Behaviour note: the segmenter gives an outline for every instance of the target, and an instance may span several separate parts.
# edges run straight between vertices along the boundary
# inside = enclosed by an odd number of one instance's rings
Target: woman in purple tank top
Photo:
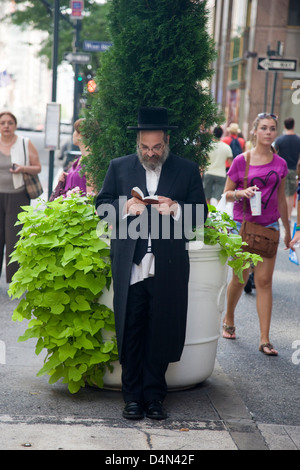
[[[277,118],[274,114],[260,113],[253,124],[253,134],[256,140],[255,147],[250,150],[250,164],[248,176],[248,187],[244,190],[244,179],[246,164],[246,154],[241,154],[234,159],[229,171],[224,191],[228,202],[234,202],[233,216],[239,230],[243,220],[243,200],[246,199],[245,219],[263,226],[273,227],[279,231],[279,219],[280,217],[284,228],[284,243],[288,249],[291,238],[287,212],[287,206],[285,196],[285,179],[288,172],[286,161],[274,153],[272,146],[277,134]],[[255,266],[254,273],[256,292],[256,304],[260,327],[260,333],[259,350],[266,355],[277,355],[278,353],[271,343],[269,338],[272,310],[272,279],[276,258],[276,253],[273,258],[265,258]],[[243,290],[244,284],[240,283],[238,278],[234,274],[228,286],[227,295],[227,306],[223,326],[223,337],[227,339],[235,339],[234,312]],[[255,194],[256,189],[261,192],[261,209],[257,215],[251,211],[250,200]],[[248,279],[250,267],[244,271],[244,281]]]
[[[81,118],[74,122],[73,143],[74,145],[78,146],[81,152],[81,156],[73,162],[72,166],[67,173],[63,172],[59,179],[59,183],[58,188],[64,181],[64,187],[56,192],[50,199],[50,201],[61,195],[67,195],[71,192],[75,192],[79,193],[83,195],[95,195],[94,187],[87,185],[86,175],[83,173],[81,163],[82,157],[88,156],[89,152],[82,140],[82,129],[85,119]]]

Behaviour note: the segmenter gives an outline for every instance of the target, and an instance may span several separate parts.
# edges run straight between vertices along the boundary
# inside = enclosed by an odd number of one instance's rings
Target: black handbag
[[[33,175],[28,173],[23,173],[23,177],[25,185],[26,191],[30,199],[35,199],[39,197],[43,192],[43,188],[41,184],[40,180],[37,174]],[[24,165],[28,164],[27,163],[27,158],[24,139],[23,138],[24,159]]]
[[[65,194],[65,181],[59,181],[57,185],[53,191],[49,199],[49,202],[53,201],[60,196],[64,194]]]

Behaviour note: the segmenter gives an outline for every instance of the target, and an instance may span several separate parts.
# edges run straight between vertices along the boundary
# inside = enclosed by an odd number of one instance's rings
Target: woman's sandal
[[[278,352],[274,349],[272,344],[270,343],[264,343],[259,346],[259,351],[266,355],[271,356],[277,356],[278,354]],[[266,347],[269,351],[269,352],[266,351]]]
[[[230,326],[225,323],[223,323],[223,338],[228,339],[236,339],[235,330],[236,330],[235,326]]]

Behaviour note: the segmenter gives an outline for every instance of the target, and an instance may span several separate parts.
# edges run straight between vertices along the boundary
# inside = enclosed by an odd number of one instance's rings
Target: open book
[[[147,196],[145,197],[143,193],[139,187],[135,187],[131,190],[131,194],[132,196],[137,198],[148,203],[149,204],[158,204],[158,196],[154,195],[155,196]]]

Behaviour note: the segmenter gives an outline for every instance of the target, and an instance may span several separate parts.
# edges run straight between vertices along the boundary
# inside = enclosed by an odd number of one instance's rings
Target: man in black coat
[[[114,309],[119,359],[122,366],[122,389],[125,405],[123,416],[129,419],[141,419],[145,416],[154,419],[163,419],[167,417],[162,405],[167,392],[165,375],[169,362],[179,362],[184,345],[187,313],[189,269],[188,243],[192,228],[203,225],[207,215],[207,206],[198,167],[195,163],[172,154],[169,150],[169,136],[166,131],[177,127],[169,126],[166,108],[147,107],[139,110],[137,127],[133,126],[128,128],[137,131],[137,153],[112,160],[96,203],[98,215],[114,227],[111,239],[111,254],[114,297]],[[138,188],[144,196],[152,196],[151,200],[141,200],[137,192],[132,192]]]

